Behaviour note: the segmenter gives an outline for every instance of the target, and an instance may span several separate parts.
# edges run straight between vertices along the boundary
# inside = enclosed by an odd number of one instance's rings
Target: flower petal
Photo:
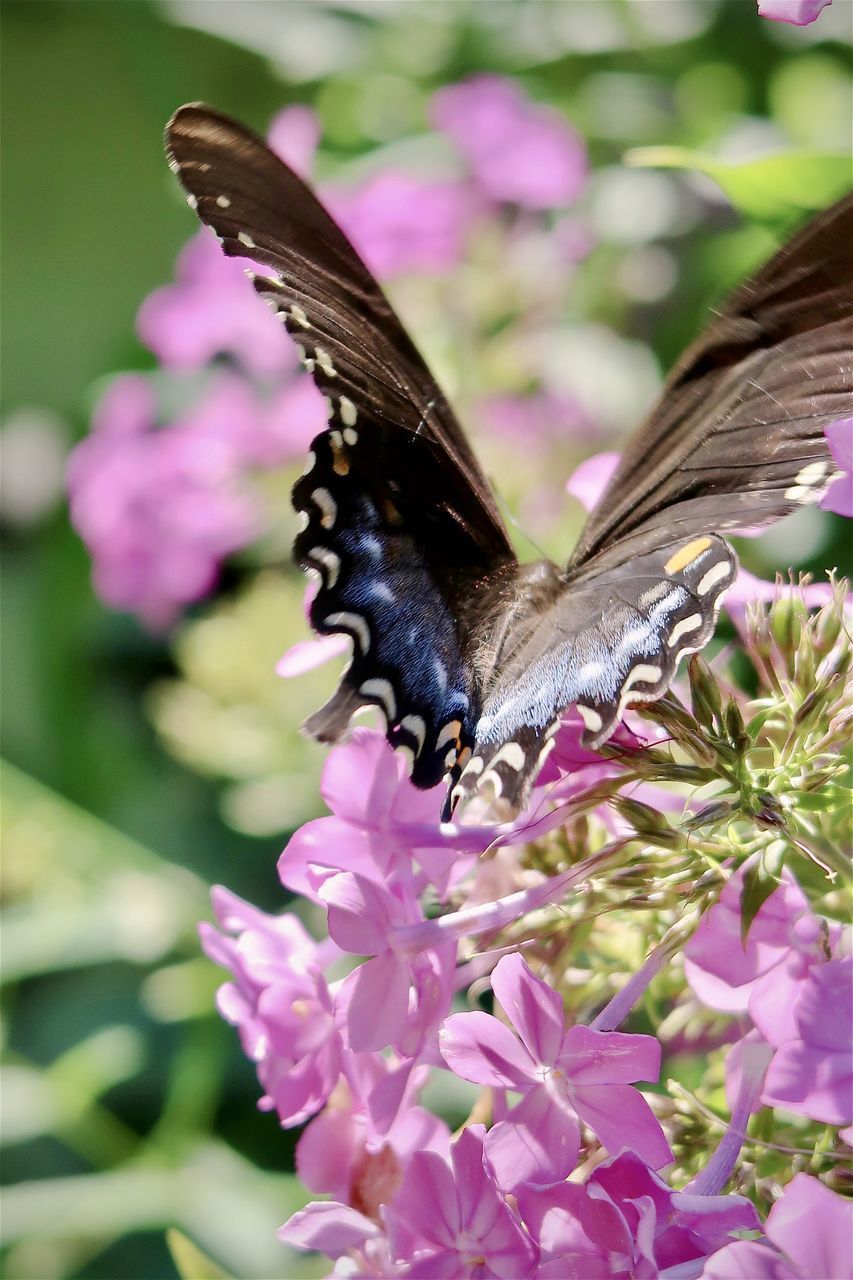
[[[446,1018],[439,1034],[439,1049],[447,1064],[454,1073],[475,1083],[502,1088],[524,1088],[538,1079],[529,1055],[511,1031],[494,1017],[480,1011],[450,1015]]]
[[[579,1117],[590,1127],[611,1155],[618,1155],[621,1150],[634,1151],[651,1169],[657,1169],[669,1163],[673,1157],[662,1129],[648,1103],[640,1092],[626,1085],[585,1085],[572,1092],[573,1101]]]
[[[502,957],[492,973],[491,986],[497,999],[534,1061],[550,1067],[556,1062],[563,1038],[564,1016],[562,1000],[558,993],[535,975],[519,953]]]

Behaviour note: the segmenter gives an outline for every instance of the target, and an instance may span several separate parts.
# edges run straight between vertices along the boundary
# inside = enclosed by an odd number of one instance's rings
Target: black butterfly
[[[306,722],[307,731],[324,742],[340,738],[358,708],[373,703],[384,711],[389,742],[410,755],[413,783],[429,788],[449,774],[448,815],[460,797],[491,792],[511,812],[523,804],[562,713],[574,703],[586,727],[583,744],[595,749],[611,735],[627,704],[659,698],[671,684],[680,657],[701,649],[712,636],[721,599],[737,573],[736,556],[718,532],[766,523],[822,496],[834,472],[823,428],[853,410],[853,357],[850,350],[853,196],[818,215],[731,298],[670,374],[660,402],[631,442],[568,565],[518,564],[491,492],[452,411],[372,275],[307,186],[248,128],[203,105],[179,108],[166,130],[169,158],[201,220],[215,230],[226,254],[248,256],[271,269],[272,277],[254,276],[254,289],[281,317],[328,404],[329,428],[315,440],[292,500],[304,523],[293,548],[296,561],[322,579],[310,616],[318,633],[346,632],[353,640],[353,658],[332,699]]]

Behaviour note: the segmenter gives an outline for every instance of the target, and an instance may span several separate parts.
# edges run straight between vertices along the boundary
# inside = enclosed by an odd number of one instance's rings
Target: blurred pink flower
[[[796,1035],[780,1043],[768,1069],[762,1098],[765,1103],[830,1124],[845,1125],[853,1121],[853,958],[845,956],[812,967],[800,986],[792,1011]]]
[[[566,205],[578,197],[587,177],[587,158],[583,141],[558,111],[532,103],[512,80],[496,75],[483,75],[437,91],[432,100],[431,114],[434,124],[450,136],[467,161],[477,183],[488,198],[533,209],[548,209]]]
[[[478,212],[479,201],[466,184],[455,182],[426,182],[392,170],[384,170],[357,187],[326,189],[324,202],[374,273],[385,280],[410,272],[439,273],[457,265],[462,258],[464,238]]]
[[[212,232],[203,227],[185,246],[178,259],[175,282],[157,289],[142,302],[137,321],[138,336],[163,363],[178,369],[195,369],[223,354],[235,357],[249,373],[266,378],[297,368],[296,352],[280,321],[257,296],[243,271],[254,266],[248,259],[227,258]]]
[[[587,458],[575,469],[566,484],[566,491],[581,503],[587,512],[591,512],[599,503],[621,460],[621,454],[614,452],[604,452]]]
[[[758,11],[761,16],[774,21],[779,21],[801,26],[807,25],[815,21],[824,7],[831,3],[831,0],[758,0]]]
[[[484,398],[477,406],[477,414],[487,431],[499,433],[520,448],[529,449],[538,442],[552,438],[564,442],[567,432],[574,432],[588,424],[588,420],[580,404],[567,396],[544,392],[538,392],[527,395],[497,395]]]
[[[204,596],[213,585],[222,559],[254,538],[260,529],[257,507],[241,480],[239,436],[252,430],[255,419],[254,395],[242,382],[224,373],[184,417],[164,427],[157,426],[154,387],[141,375],[123,375],[113,382],[97,407],[91,433],[74,449],[68,465],[68,484],[72,522],[92,555],[94,585],[99,596],[113,607],[136,612],[152,627],[168,626],[186,604]]]
[[[711,1257],[701,1273],[703,1280],[848,1280],[853,1274],[853,1204],[830,1190],[816,1178],[798,1172],[770,1211],[765,1226],[766,1240],[734,1241]]]
[[[265,1093],[258,1106],[265,1110],[275,1109],[283,1126],[300,1125],[326,1102],[340,1076],[343,1048],[333,1015],[332,997],[320,967],[339,952],[328,942],[316,944],[294,915],[275,917],[265,914],[219,886],[212,893],[214,909],[224,934],[203,922],[198,928],[205,953],[216,963],[231,970],[235,981],[224,984],[217,993],[217,1006],[224,1019],[238,1028],[244,1052],[256,1065],[258,1077]]]
[[[611,1153],[632,1149],[655,1168],[672,1159],[666,1139],[646,1100],[630,1084],[640,1080],[656,1080],[660,1069],[660,1044],[651,1036],[595,1031],[580,1025],[565,1027],[562,1001],[558,993],[533,974],[521,955],[503,956],[491,977],[492,989],[517,1037],[497,1018],[482,1012],[462,1013],[447,1018],[440,1034],[440,1051],[451,1070],[474,1083],[523,1093],[522,1101],[489,1131],[486,1151],[501,1185],[510,1192],[525,1182],[552,1183],[564,1179],[577,1164],[580,1142],[579,1119],[586,1123]]]
[[[293,105],[283,109],[274,116],[267,132],[267,140],[271,149],[303,178],[310,176],[321,132],[320,120],[312,109],[303,105]]]
[[[825,435],[836,466],[841,473],[830,485],[821,502],[824,509],[849,517],[853,516],[853,418],[845,418],[830,424],[825,430]]]

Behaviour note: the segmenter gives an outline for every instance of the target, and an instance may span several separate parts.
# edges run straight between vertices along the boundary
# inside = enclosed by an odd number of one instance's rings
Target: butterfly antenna
[[[543,559],[550,559],[547,553],[521,525],[510,509],[492,478],[488,477],[491,488],[496,497],[497,504],[507,524],[527,542],[538,554]]]

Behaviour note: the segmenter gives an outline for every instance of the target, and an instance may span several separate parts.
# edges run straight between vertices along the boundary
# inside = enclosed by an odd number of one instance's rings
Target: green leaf
[[[740,900],[741,918],[741,942],[745,946],[751,926],[758,912],[763,904],[779,886],[779,879],[784,859],[784,846],[777,845],[770,848],[745,871]]]
[[[634,149],[626,154],[625,161],[630,166],[689,169],[703,173],[715,181],[738,211],[746,218],[776,227],[795,219],[798,214],[825,208],[851,187],[850,158],[842,154],[810,152],[788,152],[737,163],[685,148],[663,146]]]
[[[228,1274],[205,1254],[186,1236],[174,1227],[166,1231],[166,1241],[176,1268],[182,1280],[228,1280]]]

